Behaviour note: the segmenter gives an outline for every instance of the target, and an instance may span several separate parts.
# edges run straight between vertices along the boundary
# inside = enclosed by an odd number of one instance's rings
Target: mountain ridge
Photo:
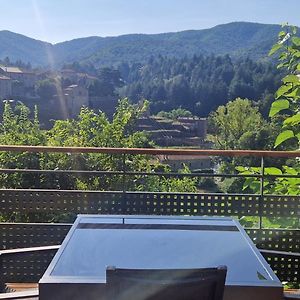
[[[142,62],[148,59],[152,56],[159,55],[173,57],[180,57],[204,54],[229,55],[233,57],[243,57],[248,56],[255,59],[265,58],[269,50],[276,40],[277,34],[280,30],[280,25],[267,24],[244,22],[233,22],[225,24],[221,24],[208,29],[194,30],[195,29],[181,31],[155,34],[128,34],[108,37],[94,36],[79,38],[53,44],[35,39],[16,33],[6,30],[0,31],[0,60],[8,56],[12,61],[21,60],[25,62],[29,62],[34,66],[44,66],[57,67],[61,66],[65,63],[80,62],[92,64],[98,66],[118,64],[124,62]],[[51,59],[55,62],[52,66]]]

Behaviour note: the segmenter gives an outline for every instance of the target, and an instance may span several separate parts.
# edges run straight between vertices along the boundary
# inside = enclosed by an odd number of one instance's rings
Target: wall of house
[[[6,98],[11,96],[12,94],[12,81],[9,79],[0,79],[0,97],[2,100]]]

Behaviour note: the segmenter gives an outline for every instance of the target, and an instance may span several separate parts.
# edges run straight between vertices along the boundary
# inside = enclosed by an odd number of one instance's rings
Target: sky
[[[60,42],[86,36],[114,36],[132,33],[157,33],[209,28],[221,24],[237,21],[246,21],[273,24],[289,23],[300,27],[300,0],[0,0],[1,15],[0,20],[0,30],[8,30],[34,38],[54,43]]]

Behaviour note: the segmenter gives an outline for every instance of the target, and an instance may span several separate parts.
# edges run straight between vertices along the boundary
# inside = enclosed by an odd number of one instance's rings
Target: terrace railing
[[[82,214],[117,214],[196,215],[244,217],[254,217],[258,220],[256,228],[245,228],[249,235],[282,281],[295,282],[300,282],[299,264],[300,260],[300,230],[296,228],[268,228],[264,225],[266,218],[281,218],[299,221],[300,217],[300,197],[296,195],[275,195],[265,194],[264,183],[267,178],[291,177],[299,179],[299,175],[269,175],[264,172],[266,159],[276,159],[283,158],[296,159],[300,156],[300,152],[268,151],[236,151],[161,149],[142,149],[59,147],[25,146],[0,146],[0,151],[16,153],[53,153],[86,154],[93,153],[120,156],[120,170],[51,170],[29,169],[0,169],[0,174],[27,174],[26,176],[41,176],[47,174],[72,174],[72,176],[120,176],[122,184],[117,191],[108,190],[104,191],[47,189],[8,189],[4,188],[0,190],[0,216],[33,214],[37,216],[63,214],[71,215]],[[53,223],[0,223],[0,268],[1,282],[37,282],[44,272],[59,245],[62,241],[70,228],[71,224]],[[161,155],[173,155],[219,157],[251,157],[260,160],[261,173],[244,175],[240,174],[194,173],[184,174],[176,172],[148,172],[128,171],[125,162],[127,157],[134,155],[150,155],[154,157]],[[137,177],[150,177],[148,176],[169,177],[202,177],[223,178],[234,177],[238,178],[249,177],[256,177],[260,183],[260,190],[258,194],[230,193],[187,193],[155,192],[128,190],[127,183]]]

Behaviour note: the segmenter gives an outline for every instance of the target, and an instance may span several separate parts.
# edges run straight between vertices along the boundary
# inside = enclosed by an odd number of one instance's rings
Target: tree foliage
[[[209,122],[210,124],[210,130],[213,134],[214,138],[213,138],[215,147],[219,149],[229,150],[232,149],[266,149],[270,148],[272,138],[274,130],[274,126],[263,119],[263,118],[258,109],[250,100],[238,98],[236,100],[228,102],[226,106],[221,106],[214,112],[210,116]]]
[[[300,70],[300,38],[296,36],[296,27],[288,27],[279,33],[278,41],[270,51],[270,56],[279,52],[279,63],[278,68],[284,68],[288,73],[282,80],[282,84],[276,92],[275,96],[275,100],[272,104],[269,114],[272,118],[281,114],[280,120],[281,126],[281,131],[275,139],[274,148],[280,147],[282,149],[299,151],[300,147],[300,79],[298,74]],[[273,180],[266,179],[264,185],[266,193],[272,193],[292,195],[300,195],[300,178],[287,177],[285,178],[277,178]],[[270,167],[265,169],[266,174],[273,175],[283,175],[300,176],[300,171],[299,160],[295,161],[288,161],[288,164],[284,165],[280,168]],[[259,182],[253,178],[248,178],[243,186],[245,190],[249,189],[257,193],[259,189]],[[256,174],[262,171],[254,167],[237,167],[238,171],[242,174]]]
[[[296,27],[287,27],[287,30],[284,30],[279,33],[279,40],[273,47],[270,52],[270,55],[274,54],[279,51],[279,59],[280,63],[277,68],[286,68],[289,74],[282,79],[282,84],[277,91],[275,95],[275,100],[272,104],[269,115],[271,118],[280,113],[284,113],[284,118],[282,124],[282,129],[275,142],[275,147],[277,147],[283,143],[292,140],[297,141],[298,145],[297,148],[300,149],[300,70],[300,38],[296,34],[297,30]]]
[[[46,130],[41,130],[39,124],[36,110],[32,119],[28,108],[19,102],[14,108],[9,103],[5,103],[2,123],[0,123],[0,143],[10,145],[31,145],[97,147],[113,147],[128,148],[153,147],[152,143],[144,132],[135,132],[134,125],[137,119],[147,108],[147,101],[140,105],[132,105],[128,99],[121,99],[111,122],[103,112],[97,113],[87,108],[82,109],[77,119],[61,120],[56,121],[52,129]],[[2,174],[0,178],[0,188],[44,188],[67,189],[100,190],[123,190],[124,186],[128,190],[140,190],[144,188],[151,190],[174,191],[195,191],[195,182],[190,179],[174,179],[151,177],[136,177],[124,182],[124,178],[120,175],[102,176],[88,175],[76,176],[72,174],[49,174],[37,175],[17,173],[11,174]],[[171,171],[166,167],[161,165],[150,157],[145,155],[125,155],[91,154],[41,153],[22,153],[0,152],[0,167],[14,169],[57,170],[123,171],[151,172],[163,167],[166,172]]]
[[[43,100],[49,100],[57,93],[57,89],[54,80],[49,79],[45,79],[37,82],[35,89],[36,90],[36,94]]]
[[[157,115],[159,117],[170,119],[172,120],[176,120],[181,117],[193,117],[193,114],[189,111],[185,109],[179,108],[175,109],[174,109],[168,112],[164,111],[160,111]]]
[[[130,98],[137,102],[144,98],[149,100],[151,104],[150,107],[152,113],[157,113],[160,111],[169,111],[181,107],[190,111],[194,115],[206,117],[211,112],[221,105],[225,105],[228,101],[236,99],[238,97],[252,99],[259,103],[261,109],[265,114],[269,108],[270,102],[274,99],[273,95],[280,82],[280,72],[270,63],[255,62],[248,58],[234,61],[228,56],[224,56],[220,57],[212,55],[208,56],[201,55],[192,57],[178,58],[159,57],[149,59],[147,63],[121,64],[120,69],[121,75],[125,82],[125,86],[120,90],[120,94]]]

